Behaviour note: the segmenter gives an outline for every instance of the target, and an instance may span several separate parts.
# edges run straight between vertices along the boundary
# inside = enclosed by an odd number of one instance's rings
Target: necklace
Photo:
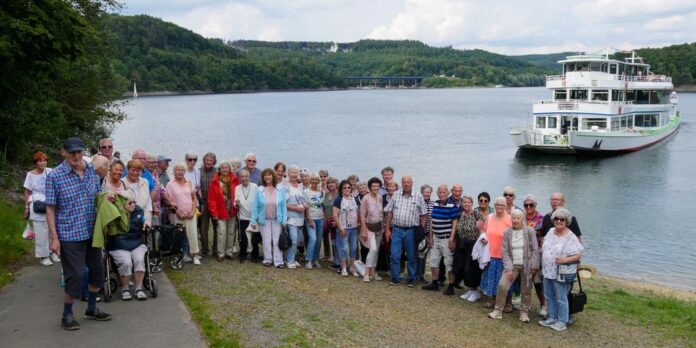
[[[250,184],[247,188],[246,192],[245,193],[244,187],[242,184],[242,190],[244,197],[245,201],[248,200],[248,196],[250,192]]]

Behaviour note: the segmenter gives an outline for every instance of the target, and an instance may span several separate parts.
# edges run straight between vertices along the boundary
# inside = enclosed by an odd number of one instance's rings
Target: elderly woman
[[[522,298],[519,320],[528,323],[529,321],[529,311],[531,300],[531,289],[534,276],[538,271],[539,253],[538,244],[536,238],[536,230],[524,224],[525,213],[518,209],[512,211],[512,227],[505,230],[502,245],[502,252],[504,268],[504,273],[499,282],[496,299],[495,308],[488,316],[493,319],[502,319],[502,312],[509,289],[516,279],[520,279],[521,294]]]
[[[136,204],[143,209],[145,218],[144,224],[147,226],[152,226],[152,219],[153,207],[150,192],[148,181],[141,177],[143,169],[143,163],[139,160],[130,160],[127,164],[128,173],[122,180],[126,187],[134,192]]]
[[[232,173],[236,173],[240,170],[241,166],[241,161],[238,159],[240,158],[234,158],[228,162],[230,163],[232,169]]]
[[[450,237],[450,245],[454,246],[453,269],[454,280],[455,284],[460,283],[463,279],[464,285],[470,289],[462,295],[461,298],[470,302],[475,302],[479,300],[481,295],[477,290],[480,284],[481,278],[481,270],[477,261],[472,258],[472,252],[475,244],[480,235],[483,225],[483,218],[482,214],[473,208],[473,198],[465,194],[462,198],[462,209],[455,232]]]
[[[360,237],[361,243],[366,246],[369,250],[366,257],[366,270],[363,278],[363,282],[370,282],[372,279],[379,280],[383,279],[376,274],[376,269],[379,251],[384,231],[383,220],[383,202],[379,194],[382,183],[380,179],[373,177],[368,181],[369,193],[362,198],[360,208],[360,223],[361,221]]]
[[[485,191],[480,193],[477,197],[479,206],[477,207],[473,210],[479,213],[480,213],[484,220],[484,221],[487,219],[488,215],[494,212],[494,210],[490,205],[491,196]]]
[[[50,241],[48,227],[46,220],[45,205],[45,184],[47,175],[53,170],[47,167],[47,155],[42,152],[36,152],[32,158],[35,167],[27,173],[24,183],[24,192],[25,204],[24,217],[29,219],[30,225],[34,232],[35,250],[35,257],[40,259],[40,265],[49,266],[56,262],[60,262],[60,258],[55,254],[50,251],[49,246]],[[41,209],[42,204],[45,209]]]
[[[327,259],[331,259],[333,254],[333,264],[329,267],[335,270],[340,270],[340,262],[337,256],[335,240],[335,221],[333,218],[333,201],[339,196],[337,179],[333,177],[326,178],[327,191],[324,194],[323,204],[325,220],[324,221],[324,257]]]
[[[503,197],[505,198],[506,202],[506,210],[510,215],[513,209],[518,209],[522,210],[514,204],[514,200],[516,197],[516,190],[515,188],[510,186],[506,186],[503,191]]]
[[[577,237],[568,227],[573,217],[566,208],[559,208],[551,215],[554,225],[543,239],[542,248],[542,261],[543,285],[548,314],[547,319],[540,321],[539,324],[560,331],[565,330],[569,320],[569,311],[567,297],[570,288],[574,282],[578,264],[584,249]]]
[[[426,260],[428,252],[428,239],[424,238],[417,246],[418,252],[416,272],[416,281],[427,284],[427,281],[424,277],[426,264]],[[425,184],[420,187],[420,192],[423,197],[427,207],[427,212],[426,223],[424,231],[429,231],[432,220],[431,213],[432,215],[432,209],[435,201],[431,199],[433,189],[429,184]]]
[[[342,194],[334,200],[333,207],[333,217],[336,222],[337,233],[336,238],[337,249],[341,265],[341,275],[348,276],[348,272],[346,267],[349,263],[352,275],[358,276],[353,264],[356,259],[357,251],[357,238],[359,223],[359,202],[356,197],[352,194],[352,186],[348,180],[343,180],[339,185]]]
[[[129,282],[132,274],[134,275],[135,295],[137,300],[146,300],[147,296],[143,288],[143,284],[145,268],[144,258],[147,248],[143,242],[142,234],[145,218],[143,209],[136,205],[135,195],[132,190],[128,190],[119,194],[126,199],[123,204],[130,221],[128,231],[124,234],[110,235],[106,246],[109,253],[117,266],[122,286],[122,292],[121,296],[122,300],[127,301],[132,299]]]
[[[174,173],[174,179],[169,182],[166,187],[166,194],[170,203],[169,211],[173,214],[170,220],[175,224],[179,224],[183,225],[185,229],[189,247],[189,251],[192,257],[194,265],[201,265],[201,260],[197,234],[197,218],[195,212],[197,205],[196,193],[195,188],[191,181],[185,179],[186,168],[186,164],[180,163],[174,165],[173,169]]]
[[[302,168],[299,173],[300,173],[299,177],[301,178],[299,180],[301,184],[303,189],[308,188],[310,184],[309,180],[311,173],[308,168]]]
[[[321,180],[321,184],[322,192],[328,192],[327,184],[327,180],[329,176],[329,174],[328,170],[324,169],[320,169],[322,170],[319,170],[319,176]]]
[[[282,162],[277,162],[274,166],[274,168],[273,168],[277,178],[277,186],[283,186],[283,188],[286,184],[286,173],[287,169],[286,165]]]
[[[239,225],[240,245],[240,261],[245,260],[247,256],[248,247],[248,243],[251,243],[251,261],[255,263],[259,262],[259,248],[258,246],[261,242],[260,234],[258,230],[254,232],[247,231],[249,226],[253,207],[256,199],[258,187],[255,183],[250,182],[250,175],[247,169],[240,169],[239,174],[240,184],[236,186],[234,194],[235,200],[235,206],[237,209],[237,217]]]
[[[300,170],[296,165],[290,165],[288,172],[288,183],[286,187],[288,217],[287,220],[288,230],[292,243],[290,247],[287,251],[287,261],[289,269],[294,269],[301,265],[295,259],[299,237],[305,222],[305,216],[308,205],[304,197],[302,190],[302,184],[299,182],[300,178]]]
[[[120,160],[116,160],[111,163],[108,174],[105,178],[102,184],[102,192],[112,192],[118,194],[124,192],[128,189],[125,184],[122,180],[124,169],[124,164]]]
[[[270,168],[266,168],[261,172],[262,182],[262,186],[257,192],[256,201],[253,206],[250,224],[253,229],[260,225],[264,249],[264,258],[263,265],[269,267],[274,263],[276,268],[285,268],[283,261],[283,255],[278,246],[279,239],[282,229],[288,222],[288,213],[286,201],[285,191],[277,189],[278,179],[274,171]]]
[[[211,181],[208,191],[207,202],[210,215],[217,224],[217,241],[216,245],[217,261],[222,262],[225,256],[233,260],[233,248],[237,239],[237,209],[234,204],[235,200],[235,190],[240,181],[231,169],[230,162],[222,162],[219,165],[216,173]],[[240,263],[244,261],[240,256]]]
[[[511,216],[506,212],[506,200],[503,196],[495,199],[494,212],[488,216],[484,225],[484,230],[486,233],[485,243],[488,245],[490,253],[490,261],[483,272],[480,286],[484,294],[489,299],[482,305],[486,308],[493,308],[495,304],[495,300],[497,292],[498,284],[502,275],[504,266],[502,256],[502,242],[505,230],[512,226]],[[508,301],[503,309],[504,312],[512,312],[511,296],[506,296]]]
[[[325,216],[323,207],[324,197],[321,187],[321,180],[319,176],[312,173],[309,177],[309,185],[303,192],[305,199],[308,204],[308,217],[307,222],[308,228],[307,261],[306,268],[311,269],[314,267],[321,268],[319,261],[319,256],[324,225],[324,220]]]
[[[351,193],[354,197],[359,195],[357,185],[359,181],[359,177],[357,175],[353,174],[352,174],[348,176],[347,181],[350,183],[351,187]]]
[[[535,230],[538,243],[540,249],[542,240],[541,232],[543,221],[543,215],[537,211],[537,201],[534,195],[529,194],[524,196],[523,200],[523,204],[527,226]],[[539,315],[546,318],[547,312],[543,290],[543,278],[539,272],[537,272],[534,278],[534,288],[540,304]],[[541,267],[540,258],[538,267]]]

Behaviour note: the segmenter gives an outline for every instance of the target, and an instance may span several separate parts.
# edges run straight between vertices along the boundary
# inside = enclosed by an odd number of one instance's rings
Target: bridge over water
[[[404,87],[417,87],[425,77],[419,76],[360,76],[358,77],[346,77],[346,80],[349,86],[362,87],[370,86],[379,87],[391,87],[395,86]]]

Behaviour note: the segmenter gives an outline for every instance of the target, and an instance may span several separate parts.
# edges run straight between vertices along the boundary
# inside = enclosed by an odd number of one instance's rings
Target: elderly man
[[[542,223],[541,234],[543,238],[554,225],[551,217],[554,211],[559,208],[565,206],[565,197],[563,193],[557,192],[553,192],[550,198],[550,203],[552,211],[544,216]],[[582,234],[576,218],[573,216],[571,221],[568,227],[577,237],[581,243],[581,236]]]
[[[441,184],[437,190],[438,200],[433,203],[429,232],[430,260],[432,283],[421,288],[424,290],[435,291],[439,290],[438,278],[440,273],[441,261],[444,261],[444,266],[448,274],[449,280],[449,284],[447,290],[443,293],[446,295],[454,295],[454,278],[452,272],[452,258],[453,254],[449,242],[453,226],[456,226],[460,213],[460,208],[449,195],[449,191],[447,185]]]
[[[383,185],[380,189],[379,194],[381,196],[383,196],[387,194],[386,185],[388,182],[393,180],[394,173],[394,169],[392,167],[388,166],[384,167],[381,171]]]
[[[256,155],[252,153],[247,153],[244,158],[245,166],[236,172],[236,175],[239,176],[241,169],[245,169],[249,172],[250,178],[250,182],[254,183],[261,186],[261,171],[256,168],[257,162]]]
[[[160,198],[159,202],[160,214],[159,216],[160,224],[164,225],[169,223],[168,216],[168,211],[167,207],[169,203],[167,199],[167,195],[164,193],[164,189],[170,180],[167,172],[171,159],[163,155],[157,155],[157,166],[156,170],[157,174],[156,176],[158,180],[158,186],[161,190],[159,194]]]
[[[99,142],[99,154],[107,158],[110,164],[114,159],[114,154],[113,141],[108,138],[104,138],[106,139],[101,139]]]
[[[416,280],[416,259],[415,230],[419,225],[424,227],[427,214],[427,207],[423,198],[419,192],[413,190],[413,179],[409,176],[405,176],[401,178],[402,188],[395,193],[390,201],[384,209],[387,214],[386,222],[385,237],[387,241],[391,240],[391,268],[390,266],[391,280],[390,285],[395,285],[399,283],[401,279],[400,260],[404,248],[407,254],[408,286],[412,287]]]
[[[50,249],[61,258],[65,286],[64,305],[61,326],[67,330],[76,330],[81,328],[73,315],[73,303],[75,298],[80,298],[82,284],[83,270],[86,264],[89,270],[88,303],[84,318],[102,321],[111,320],[111,315],[101,311],[96,307],[97,294],[105,279],[101,249],[92,247],[92,240],[96,217],[96,196],[100,190],[99,176],[95,171],[83,158],[85,145],[80,138],[73,137],[64,140],[62,153],[64,160],[46,178],[46,188],[47,220],[50,237]]]
[[[210,184],[214,177],[216,172],[215,165],[217,162],[215,153],[209,152],[203,156],[203,165],[199,170],[200,186],[199,195],[202,203],[201,210],[200,226],[201,248],[203,255],[207,255],[209,252],[208,243],[209,245],[208,234],[211,219],[212,220],[208,206],[208,193],[210,186]],[[213,242],[212,249],[213,251],[217,250],[217,223],[213,223],[213,237],[212,235]],[[228,257],[232,257],[229,254]]]

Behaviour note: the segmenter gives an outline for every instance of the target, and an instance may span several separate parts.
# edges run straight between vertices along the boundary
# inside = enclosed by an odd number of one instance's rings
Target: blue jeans
[[[548,318],[558,320],[566,324],[569,322],[569,310],[567,298],[570,287],[572,284],[571,282],[561,283],[554,279],[550,279],[544,278],[543,281],[544,297],[545,297],[548,314]]]
[[[356,228],[349,228],[345,230],[347,234],[349,251],[349,255],[350,259],[355,260],[356,260],[358,243],[358,229]]]
[[[408,283],[415,283],[416,279],[416,250],[414,234],[415,228],[404,229],[399,227],[394,226],[392,231],[391,252],[391,265],[390,269],[392,282],[398,283],[401,279],[400,276],[401,273],[400,262],[401,257],[404,247],[407,257]]]
[[[288,230],[292,243],[290,247],[287,251],[287,261],[289,265],[295,261],[295,256],[297,251],[298,239],[298,233],[301,233],[302,226],[296,226],[289,224],[287,224]]]
[[[345,236],[341,236],[340,232],[337,229],[335,240],[335,263],[339,266],[342,261],[347,259],[348,239],[349,234],[347,232]]]
[[[323,236],[323,229],[324,219],[313,219],[314,229],[307,224],[308,231],[307,252],[306,258],[308,262],[315,261],[319,259],[322,238]]]

